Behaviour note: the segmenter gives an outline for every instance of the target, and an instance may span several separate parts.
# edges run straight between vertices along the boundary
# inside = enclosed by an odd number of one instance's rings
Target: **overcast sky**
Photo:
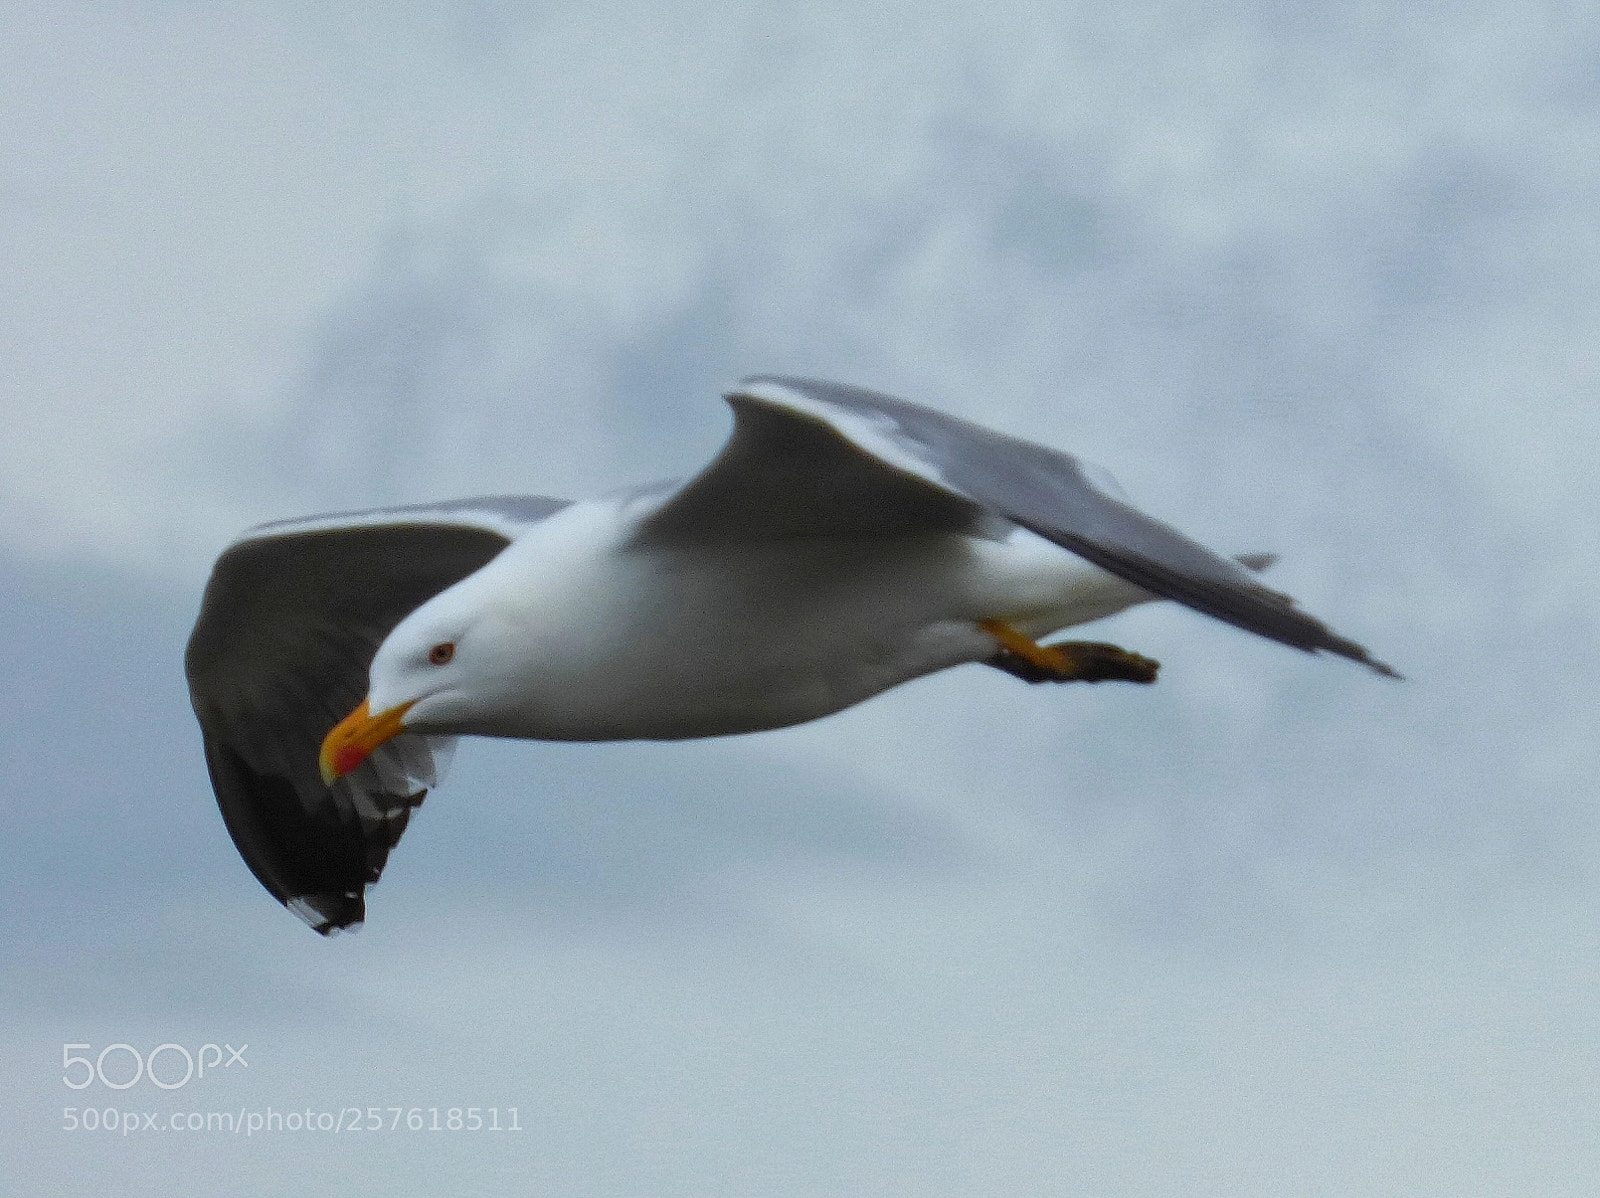
[[[1593,4],[1327,5],[706,3],[172,4],[16,5],[0,16],[0,619],[6,638],[0,850],[0,1159],[30,1194],[721,1194],[1420,1195],[1589,1193],[1600,1167],[1600,885],[1594,723],[1600,566],[1600,13]],[[215,810],[181,676],[182,647],[213,557],[245,525],[317,510],[498,492],[581,495],[697,469],[728,431],[720,389],[765,370],[872,385],[1103,462],[1143,506],[1222,550],[1281,553],[1271,581],[1409,675],[1404,685],[1264,643],[1185,611],[1149,607],[1094,630],[1165,663],[1158,688],[1038,689],[975,667],[924,680],[813,726],[716,742],[595,746],[466,742],[391,860],[360,934],[321,941],[269,899],[240,862]],[[190,1133],[64,1131],[65,1106],[157,1113],[517,1108],[521,1131]],[[247,1062],[174,1090],[64,1086],[61,1049],[248,1043]]]

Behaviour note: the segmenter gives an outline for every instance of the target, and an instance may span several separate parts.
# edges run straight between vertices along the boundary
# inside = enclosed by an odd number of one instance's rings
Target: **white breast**
[[[498,671],[508,693],[495,718],[467,731],[493,735],[573,740],[696,737],[773,728],[827,715],[921,674],[990,656],[996,646],[975,624],[980,619],[1011,619],[1033,635],[1139,601],[1143,594],[1022,529],[1001,542],[950,534],[895,539],[803,540],[642,549],[625,547],[633,522],[624,508],[598,501],[574,506],[534,529],[471,581],[502,629]]]

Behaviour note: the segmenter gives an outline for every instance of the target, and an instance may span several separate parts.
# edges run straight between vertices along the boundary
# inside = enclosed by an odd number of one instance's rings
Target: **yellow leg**
[[[1053,645],[1041,645],[1005,623],[998,621],[981,621],[979,627],[999,641],[1002,652],[992,663],[1029,681],[1086,681],[1121,680],[1145,683],[1154,682],[1159,667],[1158,662],[1112,645],[1096,642],[1063,642]]]

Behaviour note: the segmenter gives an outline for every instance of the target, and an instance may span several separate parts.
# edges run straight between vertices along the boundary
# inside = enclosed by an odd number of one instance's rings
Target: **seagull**
[[[1109,643],[1042,639],[1153,599],[1167,599],[1301,651],[1335,653],[1395,679],[1397,672],[1257,580],[1272,555],[1220,556],[1133,507],[1108,473],[1075,457],[869,390],[797,377],[751,376],[727,394],[735,426],[721,453],[696,476],[575,502],[539,496],[477,498],[276,521],[249,530],[222,553],[208,582],[184,664],[221,815],[240,854],[267,892],[324,936],[364,921],[366,894],[461,735],[580,741],[709,737],[791,726],[842,710],[909,680],[964,663],[984,663],[1029,682],[1154,682],[1159,663]]]

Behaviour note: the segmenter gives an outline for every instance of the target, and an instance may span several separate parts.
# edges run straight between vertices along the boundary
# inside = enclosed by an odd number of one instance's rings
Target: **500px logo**
[[[249,1068],[244,1056],[248,1044],[235,1048],[230,1044],[204,1043],[193,1053],[177,1043],[162,1043],[144,1055],[128,1043],[119,1042],[104,1046],[93,1060],[86,1056],[74,1055],[74,1050],[93,1051],[90,1043],[63,1043],[63,1082],[69,1089],[84,1090],[98,1080],[101,1085],[112,1090],[128,1090],[144,1077],[163,1090],[179,1089],[195,1078],[203,1078],[207,1072],[236,1065]]]

